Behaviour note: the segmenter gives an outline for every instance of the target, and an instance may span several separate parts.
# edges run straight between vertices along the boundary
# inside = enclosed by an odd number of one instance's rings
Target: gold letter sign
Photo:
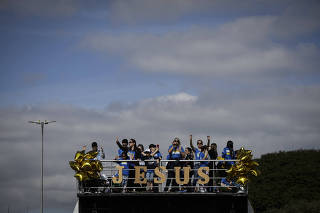
[[[125,167],[121,166],[116,166],[116,167],[118,170],[118,181],[116,177],[112,177],[112,179],[113,183],[118,184],[120,184],[121,183],[123,178],[122,175],[122,169]]]
[[[154,183],[164,183],[165,181],[165,174],[164,174],[160,172],[162,171],[166,171],[166,168],[163,166],[159,166],[161,167],[156,167],[154,171],[155,171],[155,173],[158,177],[158,178],[154,178]],[[157,179],[159,178],[159,180]],[[160,170],[161,168],[161,171]]]
[[[180,180],[180,167],[174,167],[175,171],[176,183],[180,185],[187,184],[189,181],[189,175],[190,167],[183,167],[184,175],[183,181]]]
[[[203,181],[200,177],[197,183],[200,184],[207,184],[209,181],[209,176],[207,175],[209,171],[209,167],[200,167],[198,170],[198,175],[203,178],[205,179]],[[207,171],[204,173],[203,170]]]
[[[139,184],[143,184],[147,183],[147,179],[145,177],[145,172],[147,171],[147,167],[145,166],[135,166],[135,179],[134,183]],[[143,172],[141,174],[140,172],[142,168]]]

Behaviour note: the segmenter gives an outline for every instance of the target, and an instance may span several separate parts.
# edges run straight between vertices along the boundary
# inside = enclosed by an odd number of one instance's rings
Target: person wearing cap
[[[158,184],[153,183],[154,169],[158,166],[160,161],[162,158],[162,156],[159,150],[159,145],[151,144],[149,145],[149,149],[147,149],[145,153],[148,152],[150,152],[150,157],[146,156],[145,159],[153,160],[157,160],[156,161],[150,162],[146,162],[147,168],[147,179],[149,183],[150,181],[149,187],[149,191],[159,192],[159,189]]]
[[[92,150],[87,153],[94,152],[98,152],[97,156],[93,159],[96,160],[100,160],[105,159],[105,154],[102,146],[101,145],[100,150],[98,150],[98,146],[97,142],[92,142],[91,147],[92,145]],[[86,146],[83,146],[83,151],[87,150],[86,149]]]
[[[147,183],[147,191],[152,191],[153,189],[153,181],[155,165],[154,159],[153,157],[154,153],[153,152],[152,154],[150,149],[146,149],[142,154],[144,156],[144,160],[146,160],[147,171],[146,175]]]
[[[97,142],[93,141],[91,145],[92,146],[92,150],[86,153],[96,153],[97,151],[97,154],[95,158],[92,159],[101,161],[99,160],[105,159],[105,156],[104,151],[102,146],[99,151]],[[93,181],[86,184],[89,184],[84,186],[86,187],[92,187],[101,186],[101,182],[100,182],[97,180],[93,180]],[[105,174],[101,174],[100,172],[100,179],[104,181],[104,184],[106,184],[107,178]],[[92,192],[97,192],[97,189],[92,188]],[[86,149],[86,145],[84,145],[82,150],[85,151]]]

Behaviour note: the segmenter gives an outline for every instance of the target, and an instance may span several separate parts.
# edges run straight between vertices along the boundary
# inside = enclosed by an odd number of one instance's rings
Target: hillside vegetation
[[[258,177],[251,178],[249,185],[249,199],[256,213],[320,213],[320,151],[314,150],[300,150],[298,151],[282,152],[263,155],[257,162],[260,164],[259,169],[261,173]]]

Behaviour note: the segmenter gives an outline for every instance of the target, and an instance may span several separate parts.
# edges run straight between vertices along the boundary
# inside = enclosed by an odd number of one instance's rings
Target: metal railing
[[[247,193],[247,187],[243,187],[231,181],[226,180],[226,171],[229,167],[221,167],[221,165],[225,165],[229,162],[236,162],[239,160],[155,160],[101,160],[104,169],[100,172],[100,179],[91,180],[80,182],[78,184],[78,193],[124,193],[128,192],[133,193],[159,192],[164,193],[176,192],[195,193],[219,193],[223,192],[238,193]],[[119,171],[118,167],[122,161],[130,165],[129,168],[122,168],[122,174],[127,172],[128,174],[122,176],[122,181],[119,182]],[[189,172],[189,180],[184,181],[185,174]],[[155,175],[156,170],[164,175],[161,177]],[[185,171],[184,171],[183,167],[191,167]],[[199,168],[202,168],[201,176],[197,175],[200,174]],[[149,165],[151,161],[155,165]],[[153,176],[146,174],[148,173],[154,174]],[[136,174],[140,174],[139,177],[136,178]],[[204,184],[198,182],[200,179]],[[159,183],[154,183],[156,179]],[[180,169],[174,168],[175,167],[180,167]]]

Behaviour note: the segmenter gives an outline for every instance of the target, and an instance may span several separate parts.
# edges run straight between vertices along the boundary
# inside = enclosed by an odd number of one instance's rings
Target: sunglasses
[[[130,141],[129,143],[135,143],[131,141]]]
[[[198,142],[197,144],[199,145],[200,143],[202,145],[204,143]]]

